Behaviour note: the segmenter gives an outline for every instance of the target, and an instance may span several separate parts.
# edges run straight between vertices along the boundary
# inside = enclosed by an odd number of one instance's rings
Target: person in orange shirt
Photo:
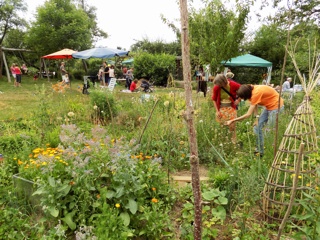
[[[269,86],[265,85],[254,85],[244,84],[246,85],[241,85],[237,92],[238,97],[244,100],[250,100],[250,106],[246,114],[234,119],[225,122],[225,125],[229,125],[236,121],[240,121],[244,119],[249,118],[253,113],[257,119],[254,123],[254,131],[257,136],[256,143],[257,147],[254,154],[260,154],[261,158],[264,153],[264,141],[263,134],[262,130],[265,125],[273,126],[275,122],[276,114],[284,110],[284,102],[282,98],[280,98],[280,106],[279,103],[279,94],[276,90]],[[258,114],[258,105],[264,107],[264,108],[260,116]]]

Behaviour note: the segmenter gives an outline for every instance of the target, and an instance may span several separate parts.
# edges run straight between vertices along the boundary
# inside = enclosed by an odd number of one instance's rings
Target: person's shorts
[[[62,80],[67,83],[69,82],[69,79],[67,75],[62,75]]]
[[[21,83],[21,74],[16,74],[16,82]]]

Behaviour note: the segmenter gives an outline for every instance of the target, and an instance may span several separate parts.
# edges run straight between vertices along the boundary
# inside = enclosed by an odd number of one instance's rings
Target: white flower
[[[246,125],[250,125],[250,121],[249,123],[247,120]]]
[[[97,105],[94,105],[93,109],[94,108],[95,111],[98,107],[97,106]]]
[[[203,120],[200,120],[199,123],[203,123]]]
[[[222,142],[219,146],[222,147],[223,147],[223,146]]]
[[[170,103],[169,101],[165,101],[164,104],[165,107],[168,107]]]
[[[174,93],[172,91],[169,93],[169,97],[172,98],[174,97]]]
[[[68,114],[66,114],[70,117],[73,117],[75,114],[72,112],[68,112]]]

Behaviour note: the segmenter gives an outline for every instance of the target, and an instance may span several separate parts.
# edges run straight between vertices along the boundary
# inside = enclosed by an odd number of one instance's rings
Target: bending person
[[[284,109],[284,103],[283,99],[279,98],[279,94],[276,90],[269,86],[265,85],[251,85],[247,84],[241,86],[237,92],[238,97],[244,100],[250,100],[250,106],[247,113],[237,118],[229,120],[225,124],[230,126],[230,125],[247,118],[249,118],[253,113],[257,119],[254,123],[254,132],[256,135],[256,146],[255,154],[260,154],[261,158],[264,153],[264,141],[262,129],[267,124],[270,126],[274,126],[276,114]],[[258,105],[264,107],[264,109],[259,117],[258,113]],[[280,99],[280,107],[278,110],[279,100]]]
[[[236,91],[240,88],[240,84],[236,82],[226,78],[223,74],[218,74],[214,79],[214,85],[212,99],[214,101],[214,105],[216,112],[216,121],[222,124],[229,120],[237,118],[236,105],[238,104],[238,100],[236,100]],[[235,122],[229,124],[229,129],[231,133],[231,138],[233,143],[236,143],[236,126]]]

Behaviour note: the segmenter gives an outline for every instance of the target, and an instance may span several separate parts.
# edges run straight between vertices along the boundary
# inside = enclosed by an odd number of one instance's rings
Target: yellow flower
[[[165,101],[164,104],[165,107],[168,107],[170,103],[169,101]]]
[[[153,186],[152,191],[156,191],[156,188],[154,187]]]
[[[47,162],[42,162],[43,167],[44,166],[47,165]]]
[[[154,203],[157,203],[158,201],[158,199],[154,198],[153,197],[151,201]]]
[[[183,145],[184,143],[184,141],[180,141],[180,145]]]
[[[115,206],[116,208],[120,208],[120,204],[118,203],[116,203]]]
[[[181,155],[184,159],[185,156],[186,155],[182,153]]]
[[[72,112],[68,112],[68,114],[66,114],[70,117],[73,117],[75,114]]]
[[[24,163],[20,160],[18,160],[18,165],[22,165]]]

